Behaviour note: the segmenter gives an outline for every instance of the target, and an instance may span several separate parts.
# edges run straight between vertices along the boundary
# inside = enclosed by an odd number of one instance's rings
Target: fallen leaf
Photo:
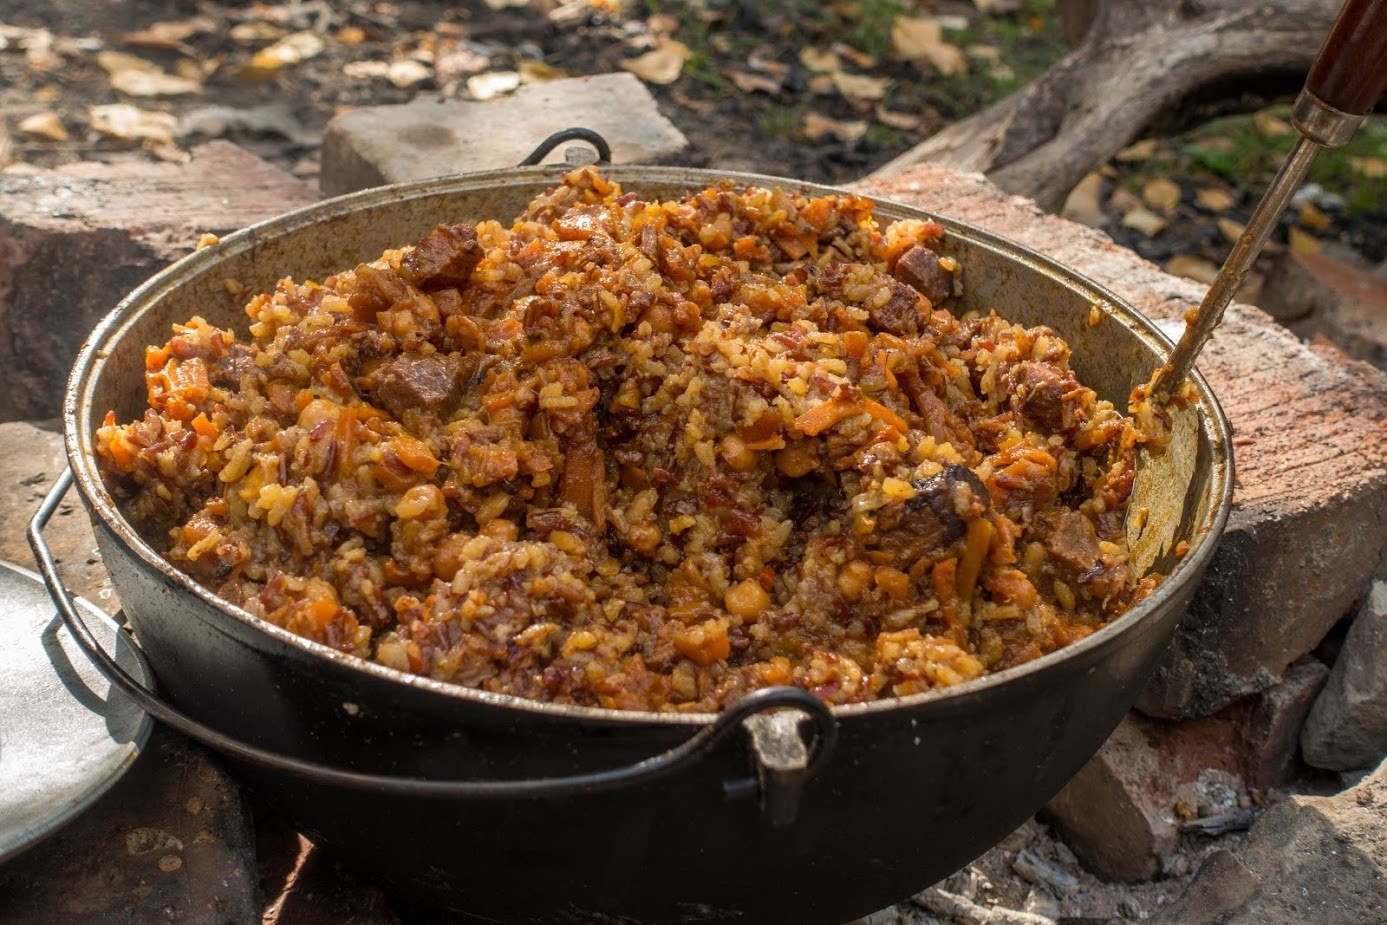
[[[970,22],[967,16],[947,14],[934,17],[944,31],[951,31],[962,32],[970,29]]]
[[[775,58],[777,51],[769,46],[759,46],[747,56],[747,64],[750,69],[757,72],[768,74],[774,77],[783,78],[791,69],[790,65]]]
[[[1148,237],[1153,237],[1166,227],[1167,220],[1145,208],[1139,207],[1124,215],[1121,224],[1125,227],[1131,228]]]
[[[1318,239],[1306,232],[1296,227],[1291,227],[1288,232],[1288,242],[1291,252],[1298,254],[1306,254],[1317,253],[1321,248],[1321,243]]]
[[[1190,255],[1177,255],[1169,260],[1163,269],[1171,275],[1190,279],[1205,285],[1211,284],[1217,276],[1219,268],[1213,262],[1206,259]]]
[[[272,79],[284,68],[291,67],[320,54],[325,50],[325,43],[317,34],[309,31],[302,31],[287,35],[275,43],[260,50],[253,56],[242,72],[242,77],[252,82],[257,82]]]
[[[1021,0],[974,0],[975,5],[979,11],[985,14],[997,14],[1014,13],[1021,9]]]
[[[1301,226],[1314,231],[1324,231],[1329,229],[1333,223],[1330,216],[1311,201],[1302,201],[1298,207],[1298,221]]]
[[[1001,51],[997,46],[975,44],[967,46],[964,50],[965,55],[992,63],[997,63],[1000,61]]]
[[[1355,172],[1368,179],[1380,179],[1387,175],[1387,160],[1374,157],[1361,157],[1349,156],[1347,159]]]
[[[142,30],[124,33],[119,36],[119,43],[130,46],[168,50],[176,50],[192,36],[215,31],[218,23],[208,17],[197,17],[192,19],[173,21],[157,22]]]
[[[884,124],[892,128],[903,131],[909,131],[917,129],[921,126],[922,120],[918,115],[891,110],[878,106],[875,112],[876,118]]]
[[[521,59],[517,65],[517,70],[521,77],[522,83],[541,83],[568,77],[568,72],[538,60],[532,59]]]
[[[689,49],[683,43],[672,40],[666,40],[657,48],[633,59],[625,59],[620,62],[621,67],[646,82],[659,85],[667,85],[677,80],[681,73],[683,65],[691,56]]]
[[[467,91],[475,100],[487,100],[510,93],[517,89],[521,83],[520,73],[512,71],[494,71],[470,77],[466,83]]]
[[[17,126],[19,132],[30,137],[53,142],[63,142],[69,140],[69,135],[57,113],[50,111],[45,111],[30,116],[20,121]]]
[[[811,73],[822,74],[829,74],[841,70],[841,62],[838,56],[834,51],[806,46],[800,50],[798,57],[801,64]]]
[[[816,74],[811,77],[806,85],[807,90],[812,94],[819,95],[823,95],[831,92],[835,89],[832,74]]]
[[[466,47],[459,47],[447,51],[437,56],[434,65],[435,73],[440,84],[449,82],[457,78],[483,72],[490,66],[489,57]]]
[[[844,96],[875,101],[883,99],[891,82],[888,78],[875,78],[841,71],[837,71],[831,75],[834,85]]]
[[[90,127],[95,131],[108,137],[126,141],[145,140],[158,144],[173,144],[173,131],[178,121],[171,113],[143,110],[131,104],[120,103],[90,107],[89,112]]]
[[[1219,217],[1216,223],[1221,235],[1228,244],[1235,244],[1240,240],[1245,230],[1245,225],[1227,217]]]
[[[32,95],[32,101],[39,103],[53,103],[58,101],[62,96],[62,89],[53,83],[39,88]]]
[[[710,100],[698,99],[692,97],[676,89],[671,92],[672,99],[680,108],[688,110],[702,116],[712,116],[717,110],[718,104]]]
[[[1119,213],[1126,214],[1137,208],[1142,208],[1143,204],[1140,198],[1125,188],[1120,186],[1114,188],[1109,197],[1108,205]]]
[[[112,87],[125,95],[144,97],[187,95],[201,93],[203,89],[200,81],[166,73],[154,63],[130,54],[114,51],[102,51],[97,56],[98,64],[108,73]]]
[[[62,67],[65,61],[55,48],[55,38],[52,33],[44,29],[30,30],[23,40],[25,62],[31,69],[42,72],[51,72]]]
[[[287,34],[285,29],[279,26],[263,20],[257,20],[238,24],[231,28],[228,33],[231,39],[239,44],[250,45],[276,41]]]
[[[965,72],[967,68],[967,61],[961,50],[943,38],[943,29],[938,19],[897,16],[892,24],[892,45],[897,54],[906,60],[927,62],[942,75],[949,76]]]
[[[335,34],[337,41],[346,46],[353,47],[361,44],[367,39],[367,33],[361,27],[355,26],[346,26],[339,29]]]
[[[509,8],[515,8],[524,7],[529,5],[530,0],[484,0],[485,5],[490,9],[495,10],[501,10]]]
[[[1224,212],[1236,205],[1236,198],[1226,190],[1215,187],[1206,187],[1196,191],[1196,203],[1202,208],[1214,213]]]
[[[857,67],[864,69],[870,69],[876,67],[879,63],[877,58],[850,45],[840,42],[835,42],[830,49],[841,58],[845,59]]]
[[[656,35],[667,36],[677,31],[680,25],[678,18],[667,14],[657,14],[646,19],[646,27],[649,32]]]
[[[1127,163],[1134,163],[1149,160],[1155,153],[1159,142],[1155,139],[1144,139],[1122,149],[1115,156],[1117,161]]]
[[[1281,137],[1291,134],[1294,130],[1288,122],[1264,111],[1254,113],[1253,119],[1254,125],[1261,134],[1271,137]]]
[[[806,112],[802,122],[802,132],[807,139],[815,141],[833,138],[848,142],[856,141],[866,134],[869,124],[865,121],[842,121],[823,116],[814,112]]]
[[[1148,180],[1143,186],[1142,195],[1143,201],[1151,208],[1168,214],[1174,212],[1180,203],[1182,193],[1179,185],[1167,177],[1155,177]]]
[[[749,94],[759,92],[775,95],[782,90],[782,82],[778,79],[760,74],[733,70],[724,73],[741,92]]]
[[[1079,181],[1066,199],[1061,212],[1062,216],[1090,227],[1101,227],[1106,222],[1106,215],[1102,207],[1102,189],[1105,179],[1099,174],[1095,172],[1087,175]]]

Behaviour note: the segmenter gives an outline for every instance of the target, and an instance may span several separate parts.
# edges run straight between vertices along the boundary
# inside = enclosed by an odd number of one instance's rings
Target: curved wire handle
[[[597,164],[602,165],[611,164],[611,147],[602,135],[593,130],[581,127],[571,127],[554,133],[545,139],[525,158],[518,163],[518,167],[534,166],[540,164],[547,155],[564,142],[574,140],[584,141],[593,146],[598,156]]]
[[[102,647],[80,615],[72,595],[61,583],[56,562],[42,533],[73,481],[71,469],[65,469],[31,520],[26,534],[45,584],[70,633],[99,671],[153,718],[194,739],[242,761],[323,784],[401,796],[447,799],[550,798],[599,793],[662,779],[709,753],[753,715],[778,708],[792,708],[807,714],[815,727],[809,760],[802,774],[807,778],[822,766],[837,740],[837,724],[827,704],[808,692],[791,686],[760,689],[739,700],[681,744],[659,754],[627,766],[565,776],[517,780],[443,781],[359,772],[330,767],[254,746],[211,728],[164,702],[130,675]],[[134,646],[133,639],[126,633],[125,641]]]

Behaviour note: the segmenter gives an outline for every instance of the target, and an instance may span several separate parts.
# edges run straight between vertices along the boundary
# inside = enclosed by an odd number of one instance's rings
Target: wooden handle
[[[1322,102],[1351,115],[1361,115],[1369,111],[1379,100],[1387,99],[1387,0],[1346,0],[1342,9],[1311,70],[1306,86]]]

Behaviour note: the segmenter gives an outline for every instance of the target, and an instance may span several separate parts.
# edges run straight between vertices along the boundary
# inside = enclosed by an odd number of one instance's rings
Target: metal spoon
[[[1387,94],[1387,0],[1346,0],[1313,66],[1292,111],[1292,123],[1301,136],[1254,211],[1241,238],[1232,249],[1166,365],[1157,371],[1150,388],[1151,399],[1159,405],[1182,383],[1267,240],[1320,150],[1344,145],[1363,122],[1367,112]]]

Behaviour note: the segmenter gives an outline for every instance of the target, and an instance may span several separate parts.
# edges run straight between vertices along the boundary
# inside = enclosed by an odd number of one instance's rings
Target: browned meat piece
[[[990,505],[990,496],[986,486],[974,472],[966,467],[955,465],[932,477],[912,483],[918,494],[909,501],[882,509],[877,518],[878,548],[890,552],[903,569],[922,559],[932,559],[964,537],[968,529],[968,522],[985,513]]]
[[[883,331],[901,336],[912,336],[919,333],[922,309],[927,308],[921,304],[920,294],[910,286],[894,282],[891,286],[891,296],[883,305],[868,308],[869,316],[873,327],[879,331]]]
[[[477,239],[475,228],[467,224],[437,225],[401,262],[400,273],[403,278],[424,291],[458,288],[466,284],[472,272],[483,256],[483,250]]]
[[[232,343],[227,348],[225,355],[214,358],[210,364],[209,378],[213,385],[236,390],[241,387],[243,374],[257,369],[253,359],[254,351],[249,344],[241,343]]]
[[[459,378],[462,364],[460,356],[432,354],[428,355],[403,354],[379,367],[371,374],[369,386],[373,389],[376,401],[398,418],[406,409],[414,408],[432,412],[449,412],[460,397],[461,384]]]
[[[1008,374],[1014,410],[1025,417],[1028,422],[1050,433],[1066,432],[1076,424],[1072,413],[1066,413],[1065,396],[1080,387],[1071,373],[1062,372],[1047,364],[1028,361],[1015,365]]]
[[[896,277],[926,297],[932,305],[937,305],[953,293],[953,276],[942,267],[939,256],[929,248],[919,245],[915,245],[906,250],[899,258],[894,271]]]
[[[408,295],[408,288],[399,275],[389,270],[363,264],[354,269],[355,282],[348,300],[354,315],[360,321],[374,323],[377,315]]]
[[[1098,539],[1093,523],[1078,511],[1065,510],[1055,512],[1045,518],[1043,526],[1049,528],[1043,544],[1056,561],[1066,567],[1076,576],[1091,570],[1099,556]]]

